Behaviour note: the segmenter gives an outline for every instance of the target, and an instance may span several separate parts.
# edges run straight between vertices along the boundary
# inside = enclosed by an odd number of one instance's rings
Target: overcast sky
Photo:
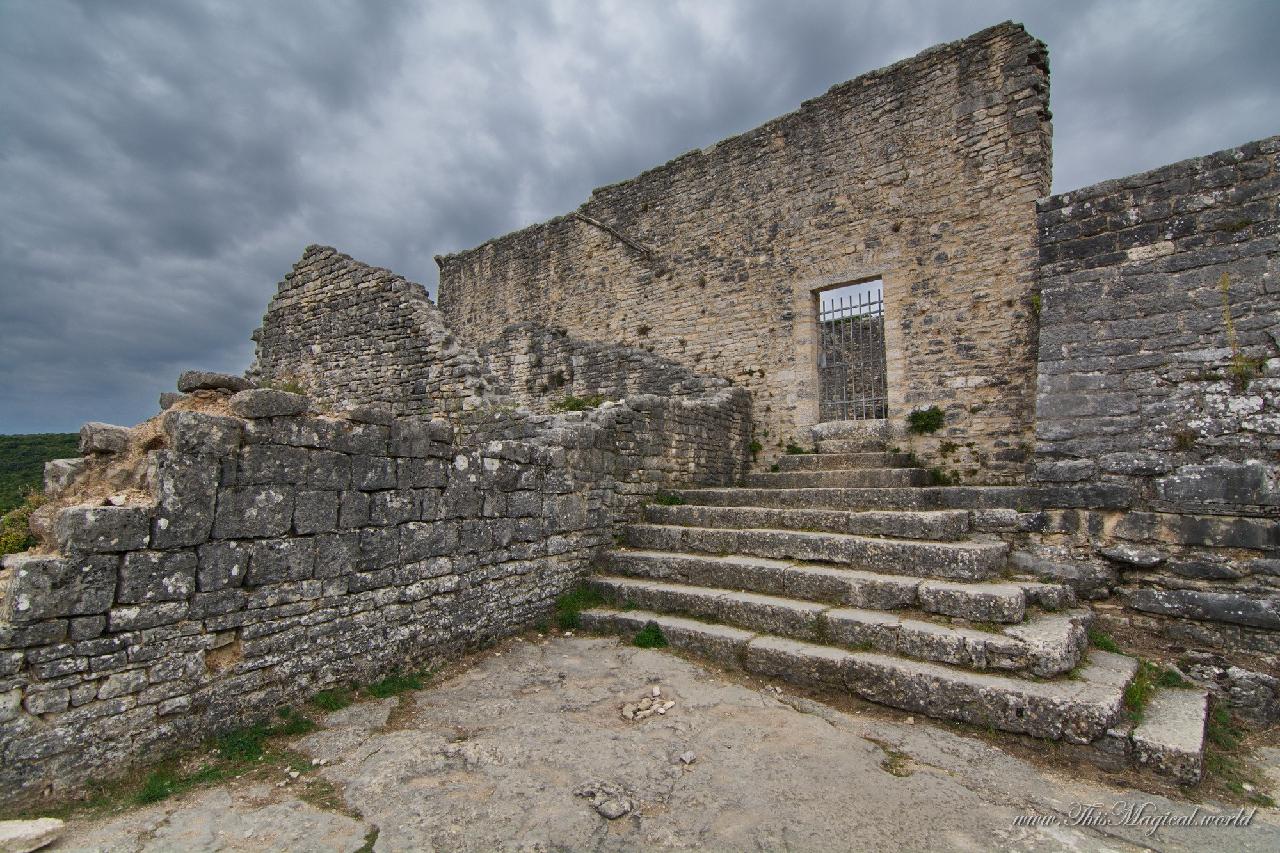
[[[1010,18],[1050,45],[1056,192],[1280,133],[1280,1],[1053,2],[690,0],[679,2],[277,0],[0,0],[0,432],[71,431],[88,419],[133,424],[157,412],[156,399],[186,367],[243,372],[253,356],[249,338],[279,280],[308,243],[323,243],[436,288],[434,254],[466,249],[488,238],[576,208],[596,186],[620,180],[794,109],[831,85]]]

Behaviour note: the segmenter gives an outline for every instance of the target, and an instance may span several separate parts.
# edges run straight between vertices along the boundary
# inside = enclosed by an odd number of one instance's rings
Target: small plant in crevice
[[[909,432],[916,434],[926,434],[935,432],[943,426],[945,418],[944,411],[934,404],[926,409],[917,409],[909,412],[907,418]]]
[[[769,471],[773,473],[778,473],[780,470],[780,466],[778,463],[774,463],[770,466]]]
[[[548,408],[552,413],[580,412],[596,408],[606,400],[602,394],[594,394],[581,397],[570,394],[550,404]]]
[[[951,441],[944,440],[939,444],[938,451],[941,456],[946,457],[958,450],[960,445]]]
[[[1099,629],[1091,628],[1088,632],[1089,643],[1093,647],[1106,652],[1118,654],[1124,654],[1118,644],[1106,633]]]
[[[752,457],[752,460],[755,461],[758,455],[763,449],[763,445],[757,440],[753,439],[748,446],[748,449]]]
[[[1194,449],[1198,438],[1198,433],[1192,430],[1180,430],[1172,433],[1173,445],[1174,450],[1185,452]]]
[[[555,606],[557,626],[562,630],[571,630],[581,627],[580,615],[582,611],[599,605],[605,600],[596,590],[584,584],[568,591],[557,598]]]
[[[1228,346],[1232,352],[1227,370],[1238,390],[1242,392],[1247,391],[1251,381],[1261,375],[1267,360],[1248,357],[1241,349],[1238,334],[1230,306],[1230,281],[1228,272],[1223,272],[1218,285],[1222,296],[1222,311]]]
[[[670,492],[658,491],[653,498],[653,503],[664,506],[678,506],[686,504],[686,500],[681,495]]]
[[[1261,772],[1246,759],[1246,750],[1244,744],[1245,733],[1225,707],[1214,703],[1206,720],[1204,762],[1207,776],[1216,779],[1236,795],[1244,797],[1253,804],[1274,809],[1276,804],[1273,798],[1258,789],[1266,786],[1266,781]]]
[[[1038,293],[1033,293],[1030,298],[1030,305],[1032,313],[1034,319],[1039,320],[1041,315],[1042,307],[1042,296]]]
[[[928,468],[929,485],[934,486],[954,486],[961,484],[961,476],[957,473],[948,471],[939,467]]]
[[[637,327],[636,331],[637,337],[644,337],[648,335],[651,331],[651,327],[647,324],[642,324]]]
[[[660,648],[668,646],[668,642],[660,627],[654,622],[648,622],[635,636],[633,642],[634,645],[641,648]]]

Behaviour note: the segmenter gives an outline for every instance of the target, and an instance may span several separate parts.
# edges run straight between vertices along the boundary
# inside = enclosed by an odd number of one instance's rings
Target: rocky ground
[[[1235,815],[1240,807],[1164,799],[1018,758],[981,740],[921,720],[850,708],[844,712],[766,685],[730,679],[665,652],[636,649],[612,639],[562,637],[514,641],[429,689],[392,699],[360,703],[325,716],[322,728],[299,739],[294,747],[312,758],[315,773],[333,784],[332,802],[302,801],[295,782],[235,781],[94,822],[72,821],[53,851],[351,851],[910,850],[1280,850],[1280,811],[1259,808],[1248,826],[1150,828],[1159,815]],[[1147,825],[1113,825],[1121,803],[1135,804]],[[1088,803],[1098,807],[1084,822],[1071,820]],[[1280,750],[1266,753],[1273,773],[1280,772]],[[1024,815],[1038,825],[1018,825]]]

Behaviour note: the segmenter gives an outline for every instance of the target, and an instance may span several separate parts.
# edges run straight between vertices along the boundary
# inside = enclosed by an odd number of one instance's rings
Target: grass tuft
[[[334,688],[321,691],[311,698],[311,703],[321,710],[328,712],[341,710],[351,705],[354,700],[353,692],[345,688]]]
[[[633,641],[634,645],[641,648],[660,648],[668,646],[668,642],[660,627],[654,622],[649,622],[637,633]]]
[[[1098,629],[1089,629],[1088,636],[1090,645],[1102,651],[1118,654],[1125,654],[1115,641],[1106,633]]]
[[[681,495],[669,492],[658,491],[653,500],[655,504],[666,506],[676,506],[685,505],[686,501]]]
[[[593,589],[583,584],[561,595],[556,601],[556,620],[558,627],[562,630],[572,630],[580,627],[580,615],[582,611],[597,606],[603,602],[603,597]]]
[[[405,674],[393,673],[379,681],[369,685],[365,688],[364,692],[376,698],[389,698],[413,690],[421,690],[425,684],[418,674],[413,673]]]

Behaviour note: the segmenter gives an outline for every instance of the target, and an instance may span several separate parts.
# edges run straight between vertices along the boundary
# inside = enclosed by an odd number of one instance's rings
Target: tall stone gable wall
[[[1003,24],[840,85],[791,113],[703,151],[694,151],[629,181],[599,189],[575,213],[498,238],[471,250],[437,259],[441,267],[439,303],[451,327],[476,346],[495,337],[510,323],[548,318],[577,338],[641,346],[697,370],[731,380],[751,390],[764,465],[789,442],[810,443],[807,427],[818,420],[816,296],[820,288],[878,277],[884,279],[890,418],[901,422],[912,408],[939,405],[947,412],[947,428],[916,448],[927,459],[941,440],[960,446],[946,463],[971,480],[1017,479],[1030,453],[1036,352],[1030,298],[1036,272],[1035,201],[1049,192],[1050,132],[1046,49],[1018,25]]]
[[[1061,555],[1103,559],[1119,572],[1116,585],[1127,608],[1122,619],[1182,646],[1266,654],[1258,668],[1274,672],[1280,644],[1280,277],[1280,136],[1045,199],[1040,205],[1041,285],[1035,473],[1050,494],[1071,486],[1106,498],[1113,506],[1051,512],[1044,543]],[[1273,677],[1257,692],[1270,698],[1270,717],[1280,713],[1280,681]]]
[[[325,408],[340,409],[360,405],[385,405],[397,415],[452,416],[501,399],[475,350],[460,343],[421,286],[387,270],[362,264],[329,247],[312,245],[279,285],[267,309],[262,326],[252,334],[258,349],[249,377],[280,387],[300,387]]]

